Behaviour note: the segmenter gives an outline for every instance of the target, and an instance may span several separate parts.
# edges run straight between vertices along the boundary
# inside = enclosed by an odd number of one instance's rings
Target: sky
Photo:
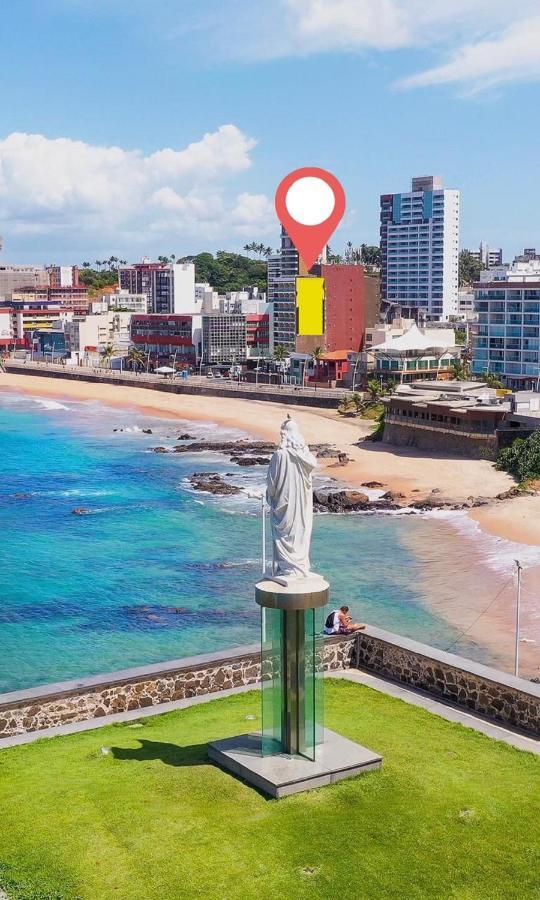
[[[346,243],[378,243],[379,194],[409,190],[412,175],[441,174],[446,187],[461,189],[461,247],[476,247],[482,238],[510,259],[524,246],[540,246],[539,142],[540,8],[537,0],[436,0],[216,0],[4,0],[1,17],[0,218],[4,263],[80,263],[114,255],[131,261],[173,252],[179,256],[211,249],[239,250],[254,240],[276,248],[279,228],[272,202],[277,184],[293,168],[316,165],[330,170],[342,181],[347,197],[347,213],[331,241],[333,251],[342,253]]]

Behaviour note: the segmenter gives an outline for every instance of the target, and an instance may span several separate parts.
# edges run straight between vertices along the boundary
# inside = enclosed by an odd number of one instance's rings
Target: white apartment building
[[[0,305],[0,352],[6,351],[9,347],[13,345],[14,339],[13,319],[12,314],[13,312],[11,308],[2,308]]]
[[[475,290],[475,308],[478,315],[478,324],[474,344],[472,371],[479,376],[487,372],[497,374],[510,389],[540,390],[540,260],[517,261],[511,267],[500,267],[481,273],[480,283]]]
[[[381,280],[381,297],[387,310],[399,308],[419,320],[446,320],[458,314],[458,274],[460,195],[458,190],[444,189],[442,179],[434,176],[412,178],[411,192],[380,195]]]
[[[164,264],[151,262],[145,257],[141,263],[120,267],[118,271],[120,288],[132,294],[145,294],[149,303],[149,312],[159,314],[187,314],[200,313],[202,308],[202,299],[196,299],[195,282],[195,267],[193,263]]]
[[[112,345],[115,351],[119,354],[127,353],[130,346],[130,326],[132,313],[112,310],[97,315],[75,316],[72,320],[65,323],[66,347],[68,351],[78,356],[81,361],[96,359],[108,345]]]
[[[195,283],[195,290],[194,294],[195,300],[195,308],[203,313],[211,313],[219,310],[219,296],[217,291],[207,282],[205,283]]]
[[[92,314],[105,313],[112,310],[130,311],[128,312],[147,314],[148,310],[148,300],[146,294],[134,294],[124,290],[117,290],[112,294],[105,294],[98,300],[91,301],[89,311]]]

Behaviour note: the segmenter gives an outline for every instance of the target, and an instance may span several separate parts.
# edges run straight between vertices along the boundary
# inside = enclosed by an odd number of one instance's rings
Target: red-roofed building
[[[349,363],[348,356],[351,350],[337,350],[324,353],[320,358],[314,360],[313,367],[313,374],[308,376],[307,381],[312,384],[315,383],[327,386],[335,387],[340,385],[349,369]]]

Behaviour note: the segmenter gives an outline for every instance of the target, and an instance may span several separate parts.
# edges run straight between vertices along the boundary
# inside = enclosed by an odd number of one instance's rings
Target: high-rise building
[[[474,340],[472,371],[479,376],[489,371],[501,377],[510,389],[538,389],[540,381],[540,260],[529,259],[523,262],[515,262],[512,266],[482,273],[480,282],[475,288],[475,308],[478,315],[477,333]]]
[[[50,287],[64,287],[79,286],[79,270],[77,266],[48,266],[47,270]]]
[[[17,265],[13,266],[4,264],[0,266],[0,298],[6,299],[10,299],[13,291],[16,291],[22,288],[43,286],[48,284],[48,276],[44,267],[40,266],[24,265]]]
[[[131,340],[134,346],[143,352],[154,365],[166,364],[170,366],[173,360],[177,364],[183,363],[187,365],[195,364],[195,348],[193,344],[193,317],[189,315],[175,314],[162,315],[156,314],[134,314],[131,318]]]
[[[286,231],[282,227],[281,236],[281,247],[279,252],[268,259],[268,300],[273,306],[273,337],[274,347],[280,345],[291,351],[295,350],[296,334],[296,277],[301,273],[299,255]]]
[[[441,179],[433,176],[413,178],[410,192],[380,195],[381,295],[386,310],[390,312],[398,307],[415,318],[431,320],[446,319],[457,314],[459,229],[459,191],[444,189]]]
[[[325,349],[329,352],[347,349],[357,351],[362,349],[366,325],[366,304],[364,267],[359,265],[322,265],[321,271],[325,284]]]
[[[503,265],[503,259],[502,248],[492,249],[485,241],[481,241],[477,251],[468,251],[470,256],[482,263],[485,269]]]
[[[192,263],[163,264],[151,262],[145,259],[141,263],[119,268],[119,288],[133,294],[145,294],[148,298],[150,312],[156,314],[196,314],[202,310],[202,297],[195,292],[195,269]]]

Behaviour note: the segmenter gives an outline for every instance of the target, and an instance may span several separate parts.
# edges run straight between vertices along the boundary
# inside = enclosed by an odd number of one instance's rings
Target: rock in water
[[[85,515],[89,515],[91,511],[87,508],[81,507],[80,507],[72,509],[72,514],[81,516]]]

